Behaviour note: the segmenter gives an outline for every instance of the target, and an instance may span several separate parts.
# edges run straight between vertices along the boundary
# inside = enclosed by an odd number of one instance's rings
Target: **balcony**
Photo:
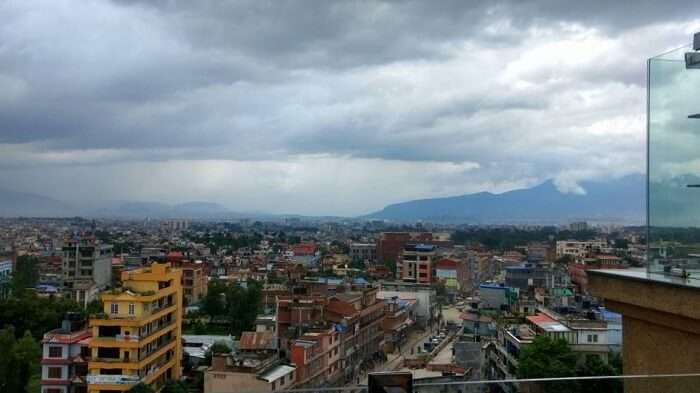
[[[87,375],[86,378],[88,384],[109,385],[133,385],[138,384],[142,380],[139,376],[135,375]]]

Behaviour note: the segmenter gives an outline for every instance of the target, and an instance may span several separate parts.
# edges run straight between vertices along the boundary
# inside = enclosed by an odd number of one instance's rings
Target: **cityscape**
[[[308,1],[7,0],[0,3],[0,346],[0,393],[603,393],[700,392],[700,174],[697,90],[700,76],[700,2],[532,2]]]

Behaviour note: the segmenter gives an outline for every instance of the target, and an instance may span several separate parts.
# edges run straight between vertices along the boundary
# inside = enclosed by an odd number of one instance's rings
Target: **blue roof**
[[[353,279],[353,284],[360,285],[365,285],[369,284],[368,281],[361,277],[360,277]]]
[[[481,288],[488,289],[497,289],[506,290],[510,288],[508,287],[496,284],[480,284],[479,286],[480,290]]]
[[[435,249],[435,247],[434,245],[424,244],[417,244],[414,246],[416,250],[420,250],[431,251]]]

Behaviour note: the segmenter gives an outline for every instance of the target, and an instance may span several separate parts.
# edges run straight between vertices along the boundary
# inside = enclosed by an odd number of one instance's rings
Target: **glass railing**
[[[424,375],[422,371],[413,372],[414,378],[412,388],[412,393],[489,393],[496,392],[515,393],[519,392],[528,393],[583,393],[664,392],[700,392],[700,373],[692,374],[674,374],[576,377],[520,379],[513,379],[486,381],[480,380],[465,380],[460,376]],[[309,387],[286,389],[275,389],[274,392],[303,393],[343,392],[358,393],[370,393],[368,385],[348,385],[336,387]],[[256,390],[238,389],[233,385],[231,391],[219,391],[219,393],[260,393],[273,391],[270,386]],[[406,391],[399,389],[389,389],[385,391],[402,393]]]

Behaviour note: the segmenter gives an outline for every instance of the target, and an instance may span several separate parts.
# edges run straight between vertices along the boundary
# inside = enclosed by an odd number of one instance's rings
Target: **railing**
[[[88,384],[118,385],[134,385],[140,382],[141,378],[135,375],[87,375],[86,378]]]
[[[603,393],[642,392],[700,392],[700,372],[691,374],[668,374],[609,376],[546,378],[487,380],[466,380],[462,377],[456,376],[447,376],[423,377],[414,379],[412,393],[482,393],[494,391],[521,392],[556,392],[579,393],[592,392]],[[365,384],[336,387],[324,387],[281,390],[275,393],[310,393],[335,392],[368,393],[368,388]],[[234,389],[223,393],[264,393],[259,391],[240,389]]]

